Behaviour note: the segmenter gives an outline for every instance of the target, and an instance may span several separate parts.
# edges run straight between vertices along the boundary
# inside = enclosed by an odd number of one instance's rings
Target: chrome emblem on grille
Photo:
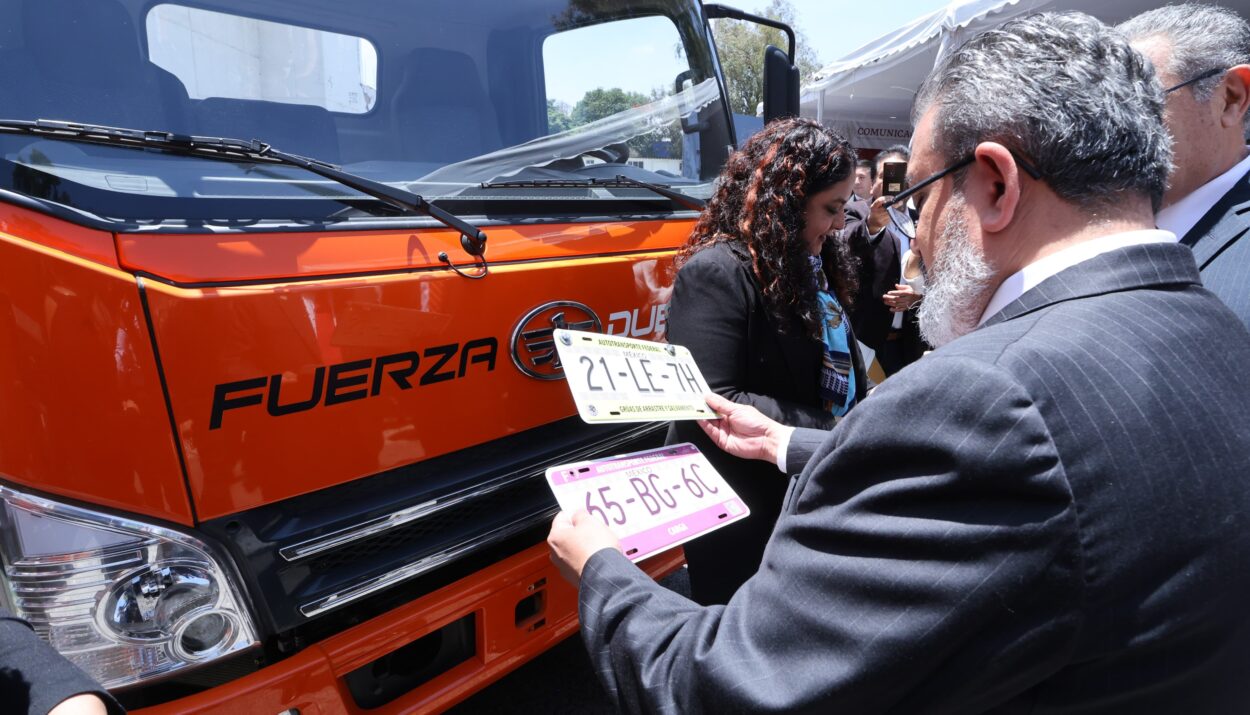
[[[534,378],[544,380],[555,380],[563,378],[564,374],[554,344],[553,333],[556,328],[563,329],[602,332],[601,321],[591,308],[581,303],[570,301],[554,301],[542,305],[530,311],[517,324],[513,331],[511,341],[511,355],[514,365],[523,373]]]

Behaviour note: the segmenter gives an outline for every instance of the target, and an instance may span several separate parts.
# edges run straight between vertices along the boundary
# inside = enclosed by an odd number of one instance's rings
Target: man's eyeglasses
[[[947,176],[972,164],[975,160],[975,155],[971,153],[958,161],[912,185],[886,202],[886,208],[905,202],[921,189]],[[1164,90],[1164,94],[1168,94],[1201,81],[1227,72],[1227,68],[1214,68]],[[1041,173],[1012,150],[1011,154],[1018,164],[1033,180],[1041,180]]]
[[[886,208],[906,201],[918,191],[943,178],[972,164],[976,158],[974,153],[970,153],[962,159],[912,185],[885,203]],[[1022,170],[1035,180],[1040,180],[1042,175],[1039,171],[1015,152],[1011,151],[1013,157]]]
[[[1221,74],[1227,71],[1227,68],[1214,68],[1198,75],[1190,79],[1175,85],[1164,90],[1164,94],[1169,94],[1176,91],[1201,81]]]

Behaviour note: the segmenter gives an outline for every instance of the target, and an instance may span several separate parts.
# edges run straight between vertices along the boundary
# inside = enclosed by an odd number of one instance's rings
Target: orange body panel
[[[460,246],[457,232],[444,229],[423,229],[419,231],[217,234],[119,234],[118,251],[123,268],[155,274],[177,283],[271,280],[324,275],[446,267],[436,256],[444,250],[457,265],[473,263]],[[689,234],[692,222],[616,222],[492,227],[485,230],[489,237],[486,258],[493,263],[657,250],[681,245]]]
[[[529,377],[514,365],[510,345],[525,316],[550,301],[574,301],[594,311],[604,332],[661,339],[671,289],[673,255],[692,229],[691,221],[503,227],[491,230],[490,276],[469,281],[430,259],[442,249],[468,263],[450,233],[163,235],[110,236],[7,205],[0,209],[0,314],[0,477],[91,504],[190,525],[482,444],[576,414],[565,384]],[[360,713],[343,680],[347,674],[470,613],[475,615],[477,645],[473,657],[371,713],[430,712],[448,708],[576,631],[576,592],[559,578],[542,543],[423,597],[338,634],[245,678],[143,712]],[[544,590],[543,610],[518,626],[515,607],[536,590]],[[673,571],[684,558],[678,549],[646,562],[653,576]],[[227,394],[244,402],[217,411],[218,385],[248,384]],[[246,285],[179,286],[239,280]],[[413,362],[389,362],[381,359],[405,355]]]
[[[5,203],[0,203],[0,234],[20,237],[28,241],[95,263],[115,268],[119,266],[112,233],[87,228],[52,217]]]
[[[546,545],[538,545],[435,592],[310,647],[292,657],[239,680],[178,701],[137,711],[135,715],[173,715],[177,713],[280,713],[295,707],[301,715],[431,713],[447,709],[577,631],[576,591],[561,578],[549,558]],[[357,707],[342,679],[349,673],[469,613],[476,615],[476,652],[471,658],[384,706],[368,710]],[[679,568],[685,557],[679,548],[649,559],[640,565],[657,579]],[[541,590],[546,591],[545,609],[519,624],[515,622],[515,603]]]
[[[622,247],[667,242],[668,250],[652,253],[538,261],[493,267],[485,280],[469,280],[444,270],[215,288],[182,288],[144,280],[199,518],[210,519],[298,495],[479,444],[576,414],[563,382],[537,380],[520,373],[509,356],[512,333],[526,312],[553,299],[582,302],[599,314],[605,331],[660,338],[671,284],[672,249],[686,239],[690,223],[617,225],[637,230],[621,239]],[[549,227],[527,247],[516,246],[517,256],[570,251],[549,240],[555,234],[577,242],[574,230]],[[252,237],[255,242],[279,244],[292,238],[276,234]],[[411,366],[405,388],[388,371]],[[269,411],[269,399],[289,412],[276,416]],[[226,400],[251,401],[219,410]],[[417,353],[410,362],[393,356]]]
[[[0,440],[0,476],[42,491],[185,524],[192,524],[192,513],[178,460],[151,344],[134,277],[104,265],[102,235],[6,205],[0,214],[0,308]],[[50,249],[48,245],[75,247],[99,262]]]

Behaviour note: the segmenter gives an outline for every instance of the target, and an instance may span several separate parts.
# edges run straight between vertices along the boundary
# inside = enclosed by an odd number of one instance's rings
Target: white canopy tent
[[[911,137],[910,114],[914,95],[924,78],[947,49],[956,47],[978,33],[1019,16],[1037,12],[1080,10],[1113,25],[1146,10],[1166,4],[1163,0],[955,0],[946,7],[924,16],[859,48],[846,57],[823,68],[802,90],[801,114],[818,120],[845,135],[859,149],[880,149],[896,144],[907,144]],[[1237,10],[1244,16],[1250,15],[1250,0],[1226,0],[1220,3]]]

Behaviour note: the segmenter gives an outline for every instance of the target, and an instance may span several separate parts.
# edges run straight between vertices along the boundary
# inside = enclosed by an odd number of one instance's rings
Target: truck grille
[[[201,524],[202,530],[228,545],[243,574],[261,617],[273,631],[282,633],[305,625],[331,611],[372,600],[402,584],[412,584],[450,564],[529,531],[547,521],[557,508],[543,477],[548,466],[654,447],[663,439],[664,425],[588,426],[573,418],[466,450]]]
[[[314,571],[326,571],[400,550],[410,550],[414,545],[447,541],[440,536],[454,532],[463,524],[486,524],[496,520],[495,515],[510,513],[514,504],[532,504],[540,514],[555,506],[550,491],[541,476],[531,476],[516,483],[415,521],[342,546],[312,560],[309,567]]]

